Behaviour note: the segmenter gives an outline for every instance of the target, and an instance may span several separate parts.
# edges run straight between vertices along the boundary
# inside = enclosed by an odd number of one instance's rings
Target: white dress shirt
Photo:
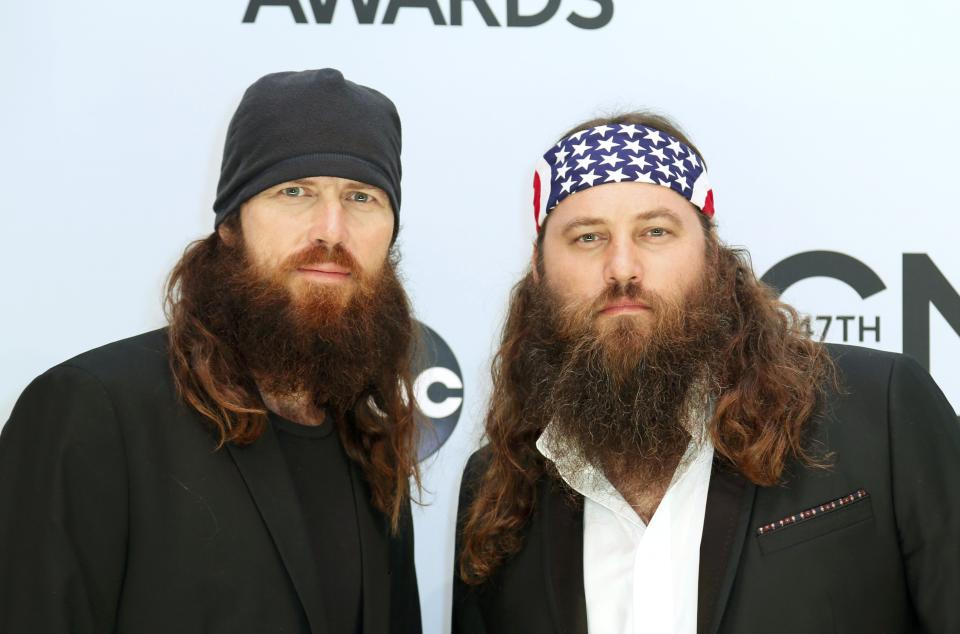
[[[538,450],[555,465],[566,483],[584,497],[584,584],[588,629],[591,634],[696,634],[700,544],[714,449],[707,434],[698,442],[691,441],[669,486],[649,524],[645,525],[635,511],[600,471],[590,466],[582,467],[578,461],[564,458],[571,455],[552,435],[549,424],[537,442]]]

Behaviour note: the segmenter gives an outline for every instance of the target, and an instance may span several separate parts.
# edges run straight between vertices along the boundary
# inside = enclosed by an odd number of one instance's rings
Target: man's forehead
[[[615,185],[592,188],[570,196],[555,208],[548,217],[550,226],[558,227],[562,231],[571,226],[579,226],[587,224],[607,224],[625,222],[640,222],[652,220],[671,221],[680,224],[697,220],[697,216],[700,212],[690,203],[675,193],[660,186],[635,183],[630,184],[623,183],[632,187],[619,187]],[[642,187],[651,187],[647,191]]]
[[[575,215],[566,219],[553,221],[561,226],[561,230],[578,227],[596,225],[604,225],[616,222],[643,222],[655,220],[659,222],[670,222],[678,224],[683,224],[681,212],[663,207],[657,207],[650,209],[620,214],[606,214],[601,210],[597,214],[593,209],[582,215]]]
[[[683,197],[669,189],[659,185],[633,182],[624,182],[620,183],[609,183],[593,187],[569,195],[552,210],[551,215],[569,208],[581,208],[585,206],[621,206],[635,208],[648,208],[661,207],[676,209],[687,206],[696,209]]]
[[[300,185],[315,185],[319,186],[328,185],[337,185],[345,187],[352,187],[368,189],[373,189],[379,191],[383,191],[380,187],[360,181],[336,176],[311,176],[291,180],[278,184],[278,186],[288,183],[292,183]]]

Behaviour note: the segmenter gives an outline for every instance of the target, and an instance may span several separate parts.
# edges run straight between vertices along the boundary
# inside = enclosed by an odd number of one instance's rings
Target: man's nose
[[[345,209],[339,198],[332,197],[321,197],[316,204],[310,219],[309,233],[308,238],[312,244],[322,244],[331,248],[344,242],[347,236]]]
[[[643,271],[641,261],[637,247],[632,240],[625,238],[615,238],[608,244],[604,272],[604,279],[609,284],[625,285],[629,283],[637,284],[641,282]]]

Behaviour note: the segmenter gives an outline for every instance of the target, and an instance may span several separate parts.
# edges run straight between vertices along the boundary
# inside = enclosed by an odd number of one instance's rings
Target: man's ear
[[[216,231],[221,241],[229,246],[233,246],[233,240],[234,236],[232,231],[224,224],[222,224],[217,227]]]
[[[229,217],[220,224],[216,229],[217,234],[224,244],[231,246],[235,246],[237,234],[234,224],[239,224],[239,216],[240,211],[236,211],[237,216]]]

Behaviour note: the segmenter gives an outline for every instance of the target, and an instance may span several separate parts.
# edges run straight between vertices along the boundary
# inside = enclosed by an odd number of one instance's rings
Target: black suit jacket
[[[901,355],[842,346],[831,347],[845,384],[844,394],[831,393],[815,422],[812,439],[817,453],[833,452],[828,470],[792,465],[784,485],[758,488],[716,461],[710,481],[701,548],[697,612],[698,633],[841,633],[960,632],[960,427],[948,402],[926,372],[913,361]],[[583,502],[546,476],[538,482],[534,512],[525,530],[523,549],[482,586],[471,587],[454,580],[453,632],[461,633],[587,633],[583,580]],[[461,487],[460,512],[466,508],[490,457],[484,448],[469,460]],[[855,500],[762,534],[757,529],[852,494]]]
[[[328,632],[318,576],[337,572],[318,571],[291,477],[271,425],[253,445],[215,450],[214,439],[202,417],[176,398],[168,363],[166,330],[159,330],[102,347],[54,367],[30,384],[18,401],[0,436],[0,632],[274,633],[285,632]],[[369,504],[369,490],[358,467],[352,468],[361,549],[363,633],[420,632],[420,611],[413,555],[412,521],[408,512],[399,535],[391,537],[386,517]]]

